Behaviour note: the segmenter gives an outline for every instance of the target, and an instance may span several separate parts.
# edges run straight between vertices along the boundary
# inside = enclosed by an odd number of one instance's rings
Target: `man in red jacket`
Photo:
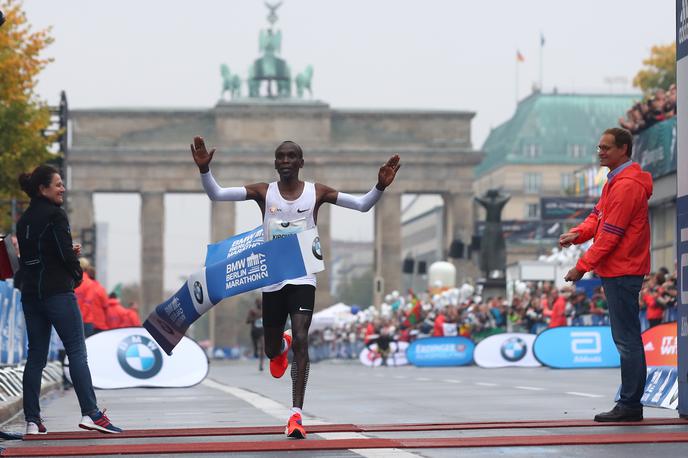
[[[644,277],[650,270],[650,229],[648,215],[648,200],[652,193],[652,179],[650,174],[641,170],[640,165],[631,161],[632,147],[632,135],[626,129],[612,128],[604,131],[597,148],[601,166],[607,166],[610,170],[600,198],[590,215],[579,225],[560,237],[560,246],[565,247],[573,244],[581,244],[594,237],[594,243],[565,277],[566,281],[579,281],[587,271],[594,271],[601,277],[608,304],[612,335],[620,355],[621,365],[621,382],[620,399],[612,410],[595,416],[594,421],[640,421],[643,417],[643,408],[640,400],[645,388],[646,376],[646,365],[639,320],[639,294]]]

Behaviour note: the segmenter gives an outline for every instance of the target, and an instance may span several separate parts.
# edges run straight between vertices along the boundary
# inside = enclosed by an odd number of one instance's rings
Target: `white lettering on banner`
[[[165,306],[164,310],[169,318],[175,325],[179,327],[186,322],[186,318],[183,311],[181,307],[180,300],[175,295],[172,300]]]
[[[665,336],[662,338],[661,349],[661,355],[672,355],[676,354],[677,350],[677,337],[673,336]]]
[[[603,359],[599,356],[574,356],[573,361],[576,363],[601,363]]]
[[[422,353],[428,353],[449,352],[454,352],[456,348],[455,344],[428,345],[427,345],[417,344],[416,349],[415,348],[417,354]]]
[[[262,253],[255,253],[251,252],[247,257],[236,261],[227,265],[226,274],[225,290],[260,280],[268,277],[268,267],[266,263],[266,255]]]
[[[597,354],[601,353],[601,338],[599,332],[571,332],[572,341],[571,342],[571,349],[572,353],[577,355],[584,354]]]
[[[259,230],[242,238],[237,240],[233,241],[229,249],[226,257],[228,258],[237,254],[247,249],[253,248],[263,242],[263,234],[262,230]]]

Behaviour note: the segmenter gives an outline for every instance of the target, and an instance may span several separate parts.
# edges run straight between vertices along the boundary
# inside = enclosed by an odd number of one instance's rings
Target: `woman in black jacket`
[[[17,232],[20,254],[20,285],[29,346],[27,360],[23,375],[23,403],[27,434],[45,434],[47,431],[41,419],[39,401],[42,373],[47,361],[52,326],[56,329],[70,362],[70,373],[82,413],[82,419],[78,427],[109,433],[117,433],[123,431],[110,423],[103,411],[98,409],[88,364],[82,320],[74,292],[74,287],[81,283],[82,271],[77,258],[79,247],[73,245],[67,216],[63,208],[65,187],[59,174],[53,167],[43,165],[38,167],[30,174],[20,174],[19,181],[21,188],[31,199],[30,205],[17,224]]]

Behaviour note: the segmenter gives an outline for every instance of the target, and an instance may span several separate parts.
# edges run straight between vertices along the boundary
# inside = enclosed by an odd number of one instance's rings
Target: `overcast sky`
[[[545,92],[557,87],[560,92],[633,92],[630,82],[653,45],[674,41],[675,0],[515,0],[285,0],[279,9],[277,26],[282,30],[282,54],[296,74],[308,64],[314,65],[313,89],[315,97],[337,108],[407,108],[475,110],[472,144],[479,149],[490,130],[513,115],[516,97],[516,53],[518,49],[526,60],[519,65],[518,94],[522,99],[539,79],[540,35],[545,37],[543,68]],[[56,60],[40,75],[39,95],[55,104],[61,90],[66,90],[71,108],[141,107],[187,107],[210,108],[218,101],[221,82],[218,66],[224,62],[244,78],[251,62],[258,56],[258,33],[266,24],[267,9],[260,0],[205,1],[153,0],[94,1],[90,0],[26,0],[23,5],[34,28],[51,27],[55,42],[45,53]],[[108,285],[139,280],[138,200],[135,196],[97,196],[96,220],[109,223]],[[194,216],[209,214],[205,196],[168,196],[167,214],[165,288],[176,290],[180,276],[188,274],[203,259],[208,227],[187,227],[183,212],[201,212]],[[370,213],[350,224],[353,214],[333,211],[333,237],[361,240],[373,238]],[[240,208],[240,229],[258,225],[259,215],[248,202]],[[628,84],[607,82],[609,78],[628,80]],[[346,217],[350,230],[337,223]],[[126,243],[132,251],[117,248]],[[371,171],[371,186],[376,177]]]

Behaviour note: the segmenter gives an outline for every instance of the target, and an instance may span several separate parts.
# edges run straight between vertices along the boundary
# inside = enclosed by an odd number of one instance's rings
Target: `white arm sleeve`
[[[223,188],[218,185],[210,170],[206,173],[202,173],[201,175],[203,187],[209,198],[214,201],[242,201],[246,199],[247,192],[245,187],[237,187]]]
[[[336,204],[338,206],[354,209],[362,212],[366,212],[372,208],[382,195],[383,191],[378,190],[376,186],[375,186],[366,194],[360,197],[356,197],[350,194],[339,192],[337,197]]]

